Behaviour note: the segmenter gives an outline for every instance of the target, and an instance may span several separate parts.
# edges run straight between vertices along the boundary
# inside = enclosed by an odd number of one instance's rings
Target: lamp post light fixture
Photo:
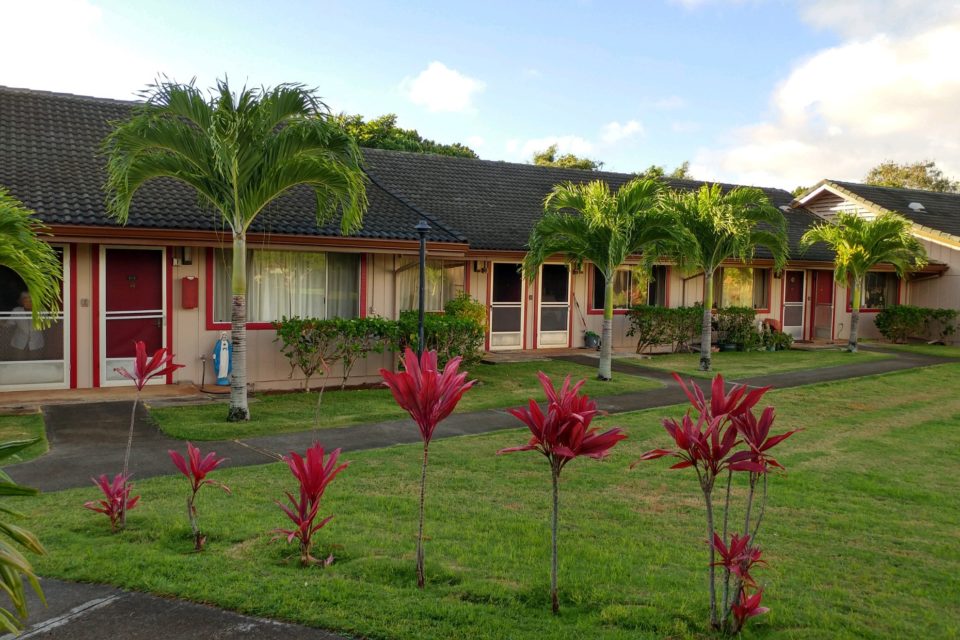
[[[416,226],[415,229],[419,237],[419,303],[417,352],[418,358],[422,355],[424,346],[425,299],[425,294],[426,280],[425,276],[426,264],[426,237],[431,228],[426,220],[421,219]]]

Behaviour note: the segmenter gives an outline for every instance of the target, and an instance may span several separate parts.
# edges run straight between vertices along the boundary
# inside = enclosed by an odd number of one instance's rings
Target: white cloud
[[[770,120],[727,132],[725,145],[697,152],[692,169],[697,176],[790,187],[814,182],[825,177],[860,180],[872,166],[884,160],[909,161],[932,159],[949,175],[960,176],[960,120],[956,115],[960,92],[960,16],[945,10],[935,15],[952,19],[921,28],[916,20],[900,35],[881,34],[865,39],[856,37],[837,23],[843,13],[838,7],[831,17],[819,17],[821,23],[835,27],[852,37],[841,44],[821,51],[797,65],[771,96],[772,116]],[[901,0],[870,2],[871,14],[885,15],[885,7],[896,17],[905,5]],[[834,2],[811,2],[828,13]]]
[[[105,31],[103,11],[87,0],[47,0],[41,1],[0,3],[0,24],[4,24],[4,34],[0,41],[0,85],[42,89],[105,97],[132,99],[135,91],[144,87],[162,67],[135,51],[127,50]]]
[[[485,83],[449,68],[441,62],[433,61],[415,79],[405,78],[401,84],[401,89],[412,103],[426,107],[430,112],[466,112],[474,110],[472,101],[475,95],[481,93],[485,88]]]
[[[624,139],[637,135],[644,135],[644,128],[637,120],[631,120],[623,124],[615,121],[609,123],[603,127],[601,135],[602,141],[608,144],[613,144]]]
[[[814,27],[831,30],[851,38],[868,38],[877,34],[898,35],[907,35],[928,29],[934,26],[955,21],[960,13],[960,5],[950,0],[842,0],[801,0],[801,17]]]

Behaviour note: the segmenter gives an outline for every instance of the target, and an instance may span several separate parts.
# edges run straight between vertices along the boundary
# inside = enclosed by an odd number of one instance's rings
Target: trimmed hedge
[[[646,348],[664,344],[670,344],[673,352],[690,351],[689,343],[700,335],[703,316],[703,307],[699,304],[689,307],[668,308],[648,305],[637,305],[631,308],[628,314],[630,326],[627,332],[627,336],[636,336],[638,340],[636,352],[640,353]]]
[[[289,361],[291,378],[298,369],[304,376],[303,389],[310,389],[310,379],[316,375],[327,375],[336,363],[342,364],[341,390],[357,361],[367,358],[372,353],[382,353],[386,350],[401,351],[407,347],[417,349],[418,329],[418,311],[401,312],[399,321],[376,317],[346,319],[284,318],[274,324],[277,335],[274,341],[281,341],[281,352]],[[453,357],[461,356],[466,364],[478,362],[482,356],[486,327],[479,321],[478,306],[486,314],[483,305],[459,298],[448,303],[448,313],[425,315],[425,350],[437,350],[440,367]]]
[[[876,314],[875,325],[883,337],[895,343],[901,343],[912,337],[927,339],[944,340],[956,332],[957,326],[958,311],[953,309],[937,309],[904,305],[890,305]]]

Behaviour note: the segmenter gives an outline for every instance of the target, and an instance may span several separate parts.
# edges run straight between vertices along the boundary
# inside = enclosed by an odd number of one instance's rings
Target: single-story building
[[[248,235],[248,378],[255,388],[288,388],[298,385],[279,349],[271,323],[283,316],[346,317],[378,315],[390,318],[417,306],[417,221],[429,221],[427,310],[441,310],[445,302],[463,290],[489,307],[487,350],[582,347],[584,330],[600,331],[603,294],[592,266],[573,272],[560,260],[546,264],[532,282],[523,281],[518,269],[531,228],[542,213],[542,199],[557,182],[603,179],[616,188],[632,175],[364,149],[369,205],[361,230],[343,238],[336,221],[317,229],[314,202],[308,191],[292,191],[257,218]],[[134,339],[171,348],[184,367],[168,377],[167,382],[209,382],[213,372],[205,362],[221,332],[229,331],[230,234],[216,213],[200,207],[191,189],[165,178],[148,184],[137,194],[126,227],[106,216],[100,144],[113,121],[125,118],[134,103],[22,89],[0,88],[0,183],[51,227],[50,241],[63,255],[63,311],[51,328],[36,333],[26,346],[13,339],[24,321],[19,299],[24,285],[15,273],[0,266],[0,391],[34,388],[88,388],[126,383],[113,370],[130,362]],[[771,257],[761,250],[749,264],[729,263],[716,281],[718,304],[754,306],[760,318],[776,320],[797,339],[842,339],[849,324],[843,284],[832,281],[832,254],[822,246],[800,254],[799,236],[833,207],[857,206],[868,212],[900,204],[859,200],[853,185],[826,181],[797,201],[783,189],[763,189],[788,220],[791,260],[783,273],[773,273]],[[879,298],[869,298],[870,307],[900,302],[960,307],[953,253],[959,244],[945,209],[918,228],[938,262],[903,284],[878,271]],[[628,347],[626,311],[632,304],[689,305],[702,300],[702,277],[684,274],[669,264],[658,264],[649,279],[627,265],[616,278],[615,347]],[[352,381],[371,382],[390,355],[356,364]],[[940,194],[915,197],[932,211],[941,211]],[[702,182],[668,179],[670,188],[694,189]],[[871,335],[872,322],[865,322],[864,335]]]

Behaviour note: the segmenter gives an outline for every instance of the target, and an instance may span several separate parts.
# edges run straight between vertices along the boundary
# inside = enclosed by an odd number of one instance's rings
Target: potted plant
[[[789,350],[791,347],[793,342],[793,338],[789,333],[779,332],[774,332],[775,350]]]
[[[597,333],[587,329],[584,333],[584,347],[590,349],[594,349],[599,348],[600,342],[600,337]]]

